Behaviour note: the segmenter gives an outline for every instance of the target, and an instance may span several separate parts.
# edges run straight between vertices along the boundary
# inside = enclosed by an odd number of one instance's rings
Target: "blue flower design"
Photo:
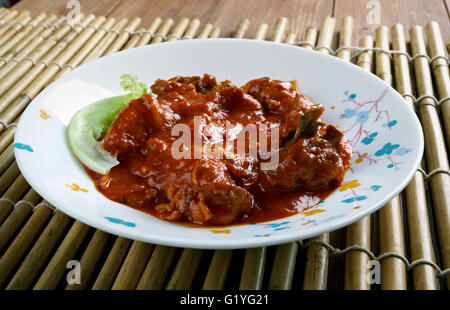
[[[377,191],[381,188],[383,187],[379,185],[373,185],[372,187],[371,185],[371,189],[374,191]]]
[[[341,114],[340,117],[342,119],[347,118],[351,118],[356,115],[356,112],[355,111],[350,109],[346,109],[344,112],[344,114]]]
[[[395,153],[396,155],[403,156],[412,151],[412,149],[408,148],[402,148],[398,149]]]
[[[375,154],[377,156],[390,155],[395,149],[399,148],[400,145],[398,144],[392,144],[389,142],[385,144],[382,149],[378,150]]]
[[[356,121],[359,123],[363,124],[364,123],[369,119],[369,111],[360,111],[362,112],[358,112]]]
[[[371,133],[369,136],[368,136],[361,140],[363,141],[360,141],[364,144],[368,145],[374,141],[374,137],[375,137],[379,134],[376,132]]]
[[[286,225],[290,223],[289,221],[284,221],[286,222],[276,223],[269,223],[264,226],[264,228],[274,228],[276,230],[280,230],[280,226]]]
[[[348,97],[351,99],[355,99],[356,98],[356,94],[354,93],[353,93]]]
[[[363,195],[362,196],[358,196],[350,198],[343,200],[342,201],[342,202],[347,203],[351,203],[357,201],[359,201],[367,199],[367,196]]]
[[[105,219],[106,219],[113,223],[120,224],[121,224],[128,227],[136,227],[136,224],[131,222],[127,222],[123,220],[115,218],[109,217],[105,217]]]
[[[290,226],[286,226],[284,227],[276,228],[273,230],[278,231],[290,228]]]
[[[389,121],[391,122],[387,123],[387,127],[392,127],[396,125],[397,124],[397,120],[392,120],[394,121]]]
[[[34,151],[31,146],[30,146],[26,144],[19,143],[15,143],[14,146],[16,148],[29,151],[30,152],[34,152]]]

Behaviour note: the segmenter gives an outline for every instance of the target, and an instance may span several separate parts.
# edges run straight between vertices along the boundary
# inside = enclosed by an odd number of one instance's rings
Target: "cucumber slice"
[[[82,163],[95,172],[102,174],[107,174],[111,168],[119,163],[115,157],[102,148],[103,137],[118,114],[128,103],[134,97],[130,94],[112,97],[95,102],[78,111],[71,119],[67,129],[68,140],[71,148],[74,153]]]
[[[133,99],[138,98],[145,94],[147,88],[144,83],[139,82],[137,75],[122,74],[120,84],[124,90],[131,91],[127,94],[103,99],[87,106],[78,111],[71,119],[67,129],[67,135],[69,144],[73,152],[82,163],[95,172],[106,175],[111,168],[119,164],[118,160],[108,152],[102,148],[103,138],[109,128],[121,110]]]

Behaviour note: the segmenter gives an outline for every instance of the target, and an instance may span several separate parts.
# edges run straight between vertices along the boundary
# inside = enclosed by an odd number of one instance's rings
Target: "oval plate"
[[[346,226],[382,207],[405,187],[418,167],[423,151],[423,134],[417,117],[396,91],[374,75],[337,58],[291,45],[243,39],[207,39],[180,41],[147,46],[117,53],[85,64],[64,75],[40,93],[22,114],[15,136],[15,154],[17,162],[25,178],[40,195],[66,214],[86,224],[110,233],[141,241],[178,247],[214,249],[255,247],[277,244],[307,238]],[[347,173],[343,185],[324,201],[298,214],[271,222],[215,228],[194,228],[166,222],[121,204],[109,200],[98,192],[90,179],[69,148],[66,137],[66,127],[72,115],[83,106],[108,96],[122,94],[119,83],[121,73],[137,74],[140,80],[150,85],[158,78],[166,79],[178,75],[200,75],[207,73],[214,75],[220,80],[228,79],[238,86],[250,80],[265,76],[282,80],[297,80],[300,91],[316,102],[326,106],[322,118],[326,123],[338,125],[352,143],[354,151],[351,168]]]

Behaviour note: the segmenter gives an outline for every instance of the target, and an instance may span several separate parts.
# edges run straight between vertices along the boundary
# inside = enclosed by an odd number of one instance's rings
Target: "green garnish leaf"
[[[145,83],[141,82],[139,82],[138,77],[137,75],[126,74],[122,74],[120,78],[120,85],[123,89],[128,91],[136,98],[140,97],[144,94],[147,93],[147,87]]]
[[[147,88],[144,82],[139,82],[137,75],[126,74],[122,74],[120,82],[120,86],[129,93],[123,95],[106,98],[93,103],[81,109],[73,115],[67,128],[68,142],[73,152],[82,163],[95,172],[106,175],[111,168],[119,164],[116,158],[102,148],[103,141],[103,137],[117,116],[130,101],[138,98],[147,93]]]

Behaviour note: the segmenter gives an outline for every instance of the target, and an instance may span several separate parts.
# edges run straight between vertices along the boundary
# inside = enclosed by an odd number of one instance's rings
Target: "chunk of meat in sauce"
[[[347,140],[343,134],[332,125],[325,126],[324,134],[315,136],[311,138],[300,138],[293,144],[288,146],[281,150],[280,155],[280,162],[276,169],[261,172],[261,185],[266,191],[283,190],[294,190],[298,188],[303,188],[307,190],[313,190],[330,188],[334,188],[342,183],[345,173],[349,166],[351,157],[351,149]]]
[[[282,138],[288,137],[290,133],[295,130],[300,122],[302,127],[302,131],[310,135],[314,135],[314,122],[318,120],[324,110],[323,106],[315,103],[305,96],[301,94],[291,82],[280,81],[266,77],[258,79],[251,80],[241,88],[247,93],[252,96],[260,102],[268,112],[278,114],[284,119],[284,123],[280,130],[280,134]]]
[[[222,225],[240,221],[254,208],[267,203],[277,206],[276,201],[261,201],[262,192],[297,191],[300,196],[306,191],[334,189],[341,183],[351,158],[351,148],[341,131],[333,126],[327,126],[319,120],[324,107],[313,102],[299,92],[292,83],[265,78],[252,80],[240,88],[227,81],[217,82],[215,77],[206,74],[202,77],[175,77],[168,80],[158,80],[150,87],[155,96],[148,94],[130,102],[119,114],[105,136],[103,148],[119,158],[120,164],[113,168],[107,176],[97,176],[96,186],[109,198],[136,207],[151,206],[158,217],[171,221],[184,221],[201,224]],[[280,162],[275,170],[261,171],[259,159],[243,153],[224,158],[217,158],[203,153],[201,158],[187,158],[175,159],[170,152],[175,139],[170,133],[175,124],[187,124],[194,133],[193,118],[201,115],[204,128],[210,127],[210,132],[203,131],[202,142],[209,143],[215,137],[228,134],[226,130],[228,125],[239,130],[249,124],[264,124],[270,128],[280,127],[281,137]],[[289,144],[294,131],[301,128],[301,135],[295,143]]]

